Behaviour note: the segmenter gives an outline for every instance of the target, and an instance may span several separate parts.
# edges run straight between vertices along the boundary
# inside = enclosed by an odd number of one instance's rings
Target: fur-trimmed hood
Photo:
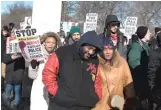
[[[45,33],[41,36],[40,37],[41,44],[42,43],[45,41],[46,37],[50,37],[51,36],[55,38],[57,43],[57,47],[56,45],[57,48],[59,46],[61,42],[60,38],[58,34],[53,32],[49,32]]]

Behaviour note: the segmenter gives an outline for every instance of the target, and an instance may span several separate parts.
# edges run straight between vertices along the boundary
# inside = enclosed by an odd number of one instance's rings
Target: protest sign
[[[20,50],[18,41],[15,36],[10,36],[12,37],[7,37],[6,46],[6,54],[12,54],[21,53],[21,50]]]
[[[137,28],[136,25],[137,27],[137,22],[138,18],[136,17],[127,17],[126,21],[125,22],[125,35],[129,36],[133,36],[131,35],[134,34]]]
[[[35,28],[37,29],[37,33],[35,34],[40,35],[41,35],[45,33],[50,31],[53,32],[59,32],[60,30],[61,13],[61,10],[62,6],[61,8],[62,1],[56,0],[51,0],[47,1],[45,0],[41,0],[41,3],[39,0],[35,0],[33,4],[32,21],[32,26],[30,27]],[[53,5],[53,4],[58,7],[55,8]]]
[[[24,22],[26,26],[31,26],[32,22],[32,17],[25,17],[25,18]]]
[[[86,18],[86,22],[84,24],[84,33],[88,31],[96,30],[97,26],[97,20],[98,14],[96,13],[87,13]]]
[[[40,61],[44,60],[43,52],[42,51],[41,44],[39,36],[36,35],[37,30],[32,28],[30,29],[19,30],[15,31],[15,35],[19,43],[19,46],[21,50],[22,54],[22,55],[25,59],[26,61],[30,61],[34,59],[38,61]]]

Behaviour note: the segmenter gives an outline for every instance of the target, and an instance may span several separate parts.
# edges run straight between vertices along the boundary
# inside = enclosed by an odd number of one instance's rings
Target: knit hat
[[[106,48],[113,49],[114,52],[116,48],[116,46],[114,46],[114,44],[112,40],[111,41],[110,37],[104,37],[101,39],[102,45],[102,49],[106,49],[104,48],[108,49]],[[104,55],[103,51],[101,52],[100,53],[99,55],[103,58],[103,59],[107,61]],[[113,54],[114,54],[114,53],[113,52]]]
[[[157,32],[161,31],[161,28],[159,27],[155,27],[154,31],[155,29],[155,34],[157,34]]]
[[[114,44],[112,40],[108,37],[104,37],[102,41],[102,44],[103,48],[106,46],[110,47],[115,50],[116,49],[116,45],[115,47]]]
[[[147,33],[148,29],[148,27],[144,26],[139,26],[137,29],[136,34],[137,34],[139,39],[140,39],[144,38]]]
[[[70,30],[70,35],[72,35],[77,32],[80,34],[81,34],[80,28],[77,26],[72,26]]]

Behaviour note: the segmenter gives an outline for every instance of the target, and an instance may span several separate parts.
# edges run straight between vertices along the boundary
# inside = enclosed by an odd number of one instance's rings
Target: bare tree
[[[139,23],[140,25],[144,25],[148,26],[153,25],[153,27],[156,23],[157,22],[158,22],[160,26],[161,23],[159,21],[161,18],[160,13],[161,15],[161,2],[159,1],[145,1],[147,2],[143,1],[145,2],[141,1],[138,1],[134,3],[134,7],[138,7],[135,9],[135,13],[139,18]]]
[[[2,25],[0,26],[7,25],[9,25],[7,24],[11,22],[15,23],[15,27],[18,28],[20,28],[20,22],[23,22],[24,21],[24,17],[27,16],[32,16],[32,7],[28,6],[26,6],[24,2],[17,2],[11,5],[8,5],[7,10],[6,12],[1,14],[2,19],[1,20]]]
[[[66,22],[73,20],[76,20],[74,19],[73,19],[72,15],[74,14],[72,13],[75,13],[77,5],[78,5],[78,2],[70,1],[62,1],[62,5],[61,16],[61,21],[63,22],[67,21]]]
[[[80,4],[79,5],[76,10],[77,10],[75,16],[74,16],[77,20],[77,21],[81,22],[85,22],[87,12],[88,13],[98,13],[98,23],[97,32],[100,33],[103,31],[105,24],[105,19],[108,14],[118,14],[117,11],[118,9],[120,13],[121,13],[118,7],[123,3],[125,4],[125,2],[115,1],[82,1],[78,3]],[[122,8],[124,8],[123,6]]]
[[[133,16],[138,17],[138,26],[141,25],[145,25],[149,27],[149,28],[153,28],[155,26],[160,26],[161,24],[160,20],[161,18],[161,2],[159,1],[81,1],[75,9],[76,11],[75,15],[73,16],[77,21],[82,23],[85,22],[87,12],[88,13],[98,13],[98,23],[97,32],[99,33],[104,30],[103,29],[105,24],[105,19],[108,14],[113,14],[117,15],[122,24],[122,28],[124,28],[124,23],[126,19],[127,16]]]

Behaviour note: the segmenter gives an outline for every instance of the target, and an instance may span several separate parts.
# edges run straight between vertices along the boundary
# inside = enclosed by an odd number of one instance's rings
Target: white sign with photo
[[[26,61],[30,61],[34,59],[38,61],[40,61],[44,60],[44,58],[41,46],[40,37],[36,35],[37,30],[33,28],[29,29],[19,30],[15,31],[15,35],[19,43],[19,46],[21,50],[22,54],[23,58],[24,57]]]

